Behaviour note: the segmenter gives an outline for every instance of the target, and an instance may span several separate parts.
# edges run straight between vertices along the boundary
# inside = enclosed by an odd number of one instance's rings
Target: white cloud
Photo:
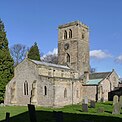
[[[112,57],[110,54],[104,51],[100,50],[93,50],[91,51],[90,52],[90,57],[98,59],[103,59]]]
[[[51,55],[56,54],[57,56],[58,52],[58,48],[54,48],[53,51],[49,51],[47,54],[47,55]]]
[[[42,58],[46,57],[48,55],[57,55],[58,53],[58,48],[54,48],[51,52],[50,50],[47,54],[44,54]]]
[[[118,63],[122,63],[122,55],[119,56],[114,60]]]

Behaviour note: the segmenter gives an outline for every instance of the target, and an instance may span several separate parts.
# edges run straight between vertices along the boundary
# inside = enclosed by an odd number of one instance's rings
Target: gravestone
[[[82,103],[82,111],[84,112],[88,112],[88,104]]]
[[[116,94],[113,98],[113,104],[114,106],[117,102],[118,104],[118,96]]]
[[[10,122],[10,113],[7,112],[6,115],[6,120],[5,118],[6,121],[4,122]]]
[[[120,109],[121,111],[120,104],[121,103],[115,103],[114,106],[112,114],[120,114]]]
[[[95,101],[91,100],[90,102],[90,106],[91,108],[95,108]]]
[[[88,98],[86,96],[83,100],[84,105],[85,104],[88,104]]]
[[[28,104],[28,108],[29,112],[30,122],[37,122],[35,109],[35,106],[31,104]]]
[[[104,107],[99,107],[97,111],[99,113],[103,113],[104,111]]]
[[[63,112],[61,111],[55,112],[57,111],[53,111],[56,122],[63,122]]]
[[[122,107],[122,96],[120,96],[120,102],[119,100],[120,104],[121,109]]]

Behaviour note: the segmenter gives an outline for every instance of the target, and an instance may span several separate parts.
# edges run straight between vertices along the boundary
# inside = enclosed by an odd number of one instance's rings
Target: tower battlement
[[[67,28],[67,27],[76,25],[77,26],[81,26],[87,29],[89,29],[89,27],[85,24],[79,21],[74,21],[66,24],[60,25],[59,25],[58,29]]]

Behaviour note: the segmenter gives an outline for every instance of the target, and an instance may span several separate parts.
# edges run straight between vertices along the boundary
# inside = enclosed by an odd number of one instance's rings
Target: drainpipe
[[[72,78],[72,106],[73,104],[73,83],[74,83]]]

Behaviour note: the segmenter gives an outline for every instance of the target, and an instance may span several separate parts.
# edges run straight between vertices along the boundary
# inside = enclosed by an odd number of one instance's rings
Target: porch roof
[[[91,79],[93,80],[88,80],[86,83],[86,85],[98,85],[101,80],[104,80],[102,79]]]

